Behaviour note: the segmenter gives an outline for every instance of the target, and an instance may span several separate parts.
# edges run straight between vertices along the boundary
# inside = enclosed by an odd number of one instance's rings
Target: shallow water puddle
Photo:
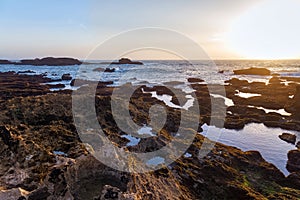
[[[140,135],[144,135],[157,136],[152,132],[152,128],[144,124],[144,126],[138,130],[138,134]]]
[[[61,151],[53,151],[53,154],[61,156],[67,156],[67,154]]]
[[[141,139],[139,138],[134,137],[130,135],[121,135],[122,138],[125,138],[129,140],[129,141],[126,145],[127,147],[131,146],[135,146],[139,144],[137,143],[139,143]]]
[[[244,98],[247,98],[261,96],[261,94],[251,93],[247,93],[241,92],[238,90],[236,90],[238,93],[234,95]]]
[[[184,156],[185,158],[189,158],[192,157],[192,154],[188,153],[185,153]]]
[[[283,116],[291,116],[291,113],[286,112],[285,109],[281,109],[277,110],[273,109],[267,109],[263,107],[249,106],[247,107],[251,108],[255,108],[263,110],[267,113],[274,112],[279,114]]]
[[[253,123],[247,125],[241,130],[231,130],[223,128],[219,128],[205,124],[202,126],[203,132],[199,133],[211,139],[216,138],[211,134],[207,134],[208,130],[212,133],[217,131],[221,132],[221,134],[217,141],[226,145],[233,146],[239,148],[244,151],[255,150],[259,151],[265,160],[275,165],[279,169],[286,175],[290,174],[289,173],[286,168],[286,164],[288,159],[287,155],[290,150],[297,149],[294,145],[288,143],[280,139],[278,136],[285,132],[295,134],[299,139],[300,135],[300,132],[294,131],[290,131],[279,128],[269,128],[262,124],[257,124]]]
[[[155,91],[150,92],[146,92],[143,90],[142,89],[143,93],[150,93],[152,96],[153,97],[159,100],[164,102],[165,104],[166,105],[172,108],[184,109],[187,110],[194,105],[194,101],[195,101],[194,97],[191,95],[186,95],[185,97],[187,98],[187,102],[182,106],[177,105],[172,102],[172,96],[165,94],[161,95],[157,95],[157,92]]]

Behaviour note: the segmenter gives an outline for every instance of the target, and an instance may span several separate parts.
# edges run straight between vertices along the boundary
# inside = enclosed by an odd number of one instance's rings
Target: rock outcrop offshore
[[[138,65],[143,65],[143,63],[138,61],[133,61],[128,58],[122,58],[117,61],[119,62],[110,62],[112,63],[108,62],[104,62],[100,64],[106,64],[121,65],[127,64]]]
[[[234,74],[237,75],[259,75],[264,76],[271,75],[271,71],[265,68],[258,68],[253,67],[246,69],[234,70]]]
[[[20,65],[24,65],[43,66],[65,66],[76,65],[80,65],[83,63],[77,59],[71,58],[59,58],[49,57],[45,57],[45,58],[38,59],[40,58],[32,59],[27,59],[21,60],[16,62],[7,60],[0,60],[0,64],[7,64]]]

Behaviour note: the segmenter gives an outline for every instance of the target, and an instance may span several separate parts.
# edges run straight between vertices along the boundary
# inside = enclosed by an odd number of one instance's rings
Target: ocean
[[[46,66],[14,65],[0,65],[0,72],[12,71],[16,72],[30,70],[35,72],[35,74],[44,74],[48,77],[54,79],[60,79],[62,75],[68,73],[75,77],[89,80],[114,81],[114,85],[120,85],[129,82],[136,84],[143,84],[147,83],[152,84],[161,84],[174,81],[186,83],[188,77],[198,77],[203,79],[210,84],[224,84],[224,81],[235,77],[242,79],[246,79],[250,81],[266,81],[271,77],[265,76],[237,76],[233,75],[233,70],[254,67],[262,67],[270,69],[273,73],[277,73],[284,76],[300,77],[300,60],[284,60],[274,61],[262,60],[258,61],[252,60],[238,60],[214,61],[215,67],[205,61],[192,61],[192,64],[186,61],[164,60],[148,60],[142,61],[145,65],[115,65],[101,64],[107,61],[95,60],[87,60],[85,62],[90,64],[84,64],[80,66]],[[105,73],[92,71],[96,68],[114,68],[117,70],[113,73]],[[68,82],[64,81],[63,83],[67,84]]]

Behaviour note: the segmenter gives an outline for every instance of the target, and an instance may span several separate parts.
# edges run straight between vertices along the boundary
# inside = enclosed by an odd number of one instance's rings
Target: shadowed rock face
[[[32,59],[26,59],[22,60],[19,62],[13,62],[6,60],[0,60],[0,64],[8,64],[21,65],[25,65],[44,66],[60,66],[77,65],[81,65],[82,63],[82,62],[76,59],[72,58],[63,58],[45,57],[47,58],[38,59],[40,58]]]
[[[9,146],[12,144],[12,139],[10,133],[6,128],[5,126],[0,126],[0,136],[2,140],[4,143],[5,144]]]
[[[0,64],[12,64],[14,63],[8,60],[0,60]]]
[[[293,150],[288,153],[288,158],[287,169],[291,172],[299,172],[300,174],[300,150]]]
[[[100,199],[104,197],[117,197],[123,199],[242,199],[300,199],[299,177],[296,171],[286,178],[274,165],[267,163],[257,151],[243,152],[236,148],[227,146],[217,143],[210,153],[203,158],[199,158],[199,150],[202,146],[204,137],[197,134],[192,144],[187,151],[192,156],[188,157],[182,156],[169,166],[165,166],[159,170],[143,174],[133,174],[117,171],[104,165],[88,153],[78,135],[73,121],[72,108],[72,98],[70,92],[51,92],[45,87],[45,93],[32,94],[32,87],[37,87],[42,81],[34,82],[26,76],[13,73],[6,79],[1,79],[0,90],[10,92],[10,99],[1,93],[0,98],[0,126],[0,150],[1,154],[0,171],[0,196],[12,196],[16,199],[24,198],[31,199]],[[168,116],[166,124],[160,132],[158,138],[146,138],[137,145],[130,148],[125,145],[130,141],[120,136],[126,134],[120,130],[115,122],[111,109],[111,95],[114,88],[100,84],[97,88],[95,100],[98,120],[105,134],[116,146],[125,148],[129,151],[142,152],[152,151],[163,146],[172,139],[172,132],[177,130],[180,119],[180,113],[178,109],[166,107]],[[149,88],[143,86],[137,89],[130,100],[129,112],[133,120],[140,125],[149,122],[149,110],[151,105],[158,104],[165,106],[162,102],[153,97],[148,93],[143,93],[142,88],[146,91],[156,91],[160,94],[174,95],[168,89],[160,86]],[[209,118],[211,98],[205,85],[196,84],[192,87],[196,90],[197,97],[202,103],[201,108],[205,110],[199,124],[203,124]],[[292,166],[298,166],[298,153],[293,153],[289,156]],[[242,121],[244,114],[238,109],[232,108],[232,112],[237,114]],[[23,95],[19,95],[20,89],[19,83],[25,80],[29,83],[22,87]],[[230,85],[226,91],[233,95],[236,86]],[[189,134],[196,132],[188,127],[183,127],[184,133]],[[245,110],[248,114],[253,113],[253,118],[256,109]],[[87,88],[82,87],[77,95],[83,94]],[[64,152],[64,155],[56,155],[56,151]],[[173,103],[178,104],[178,99],[174,98]],[[119,156],[111,152],[112,158]],[[242,105],[243,100],[235,100]],[[83,80],[81,84],[90,84]],[[184,93],[176,98],[183,98]],[[191,117],[198,117],[191,113]]]

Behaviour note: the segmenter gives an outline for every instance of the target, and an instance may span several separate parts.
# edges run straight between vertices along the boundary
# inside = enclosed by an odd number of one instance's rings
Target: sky
[[[208,56],[213,59],[281,59],[300,58],[300,45],[298,37],[300,33],[300,4],[298,0],[198,0],[159,0],[130,0],[126,1],[116,0],[105,1],[99,0],[28,0],[24,1],[16,0],[0,0],[0,58],[9,59],[31,58],[49,56],[68,56],[82,59],[87,58],[98,45],[124,32],[143,27],[157,27],[178,32],[195,42],[204,49]],[[172,56],[158,51],[154,52],[141,51],[131,55],[136,59],[172,59]],[[114,53],[115,46],[110,46],[100,55],[90,59],[111,59],[115,57]],[[134,41],[137,36],[133,34],[130,41]]]

